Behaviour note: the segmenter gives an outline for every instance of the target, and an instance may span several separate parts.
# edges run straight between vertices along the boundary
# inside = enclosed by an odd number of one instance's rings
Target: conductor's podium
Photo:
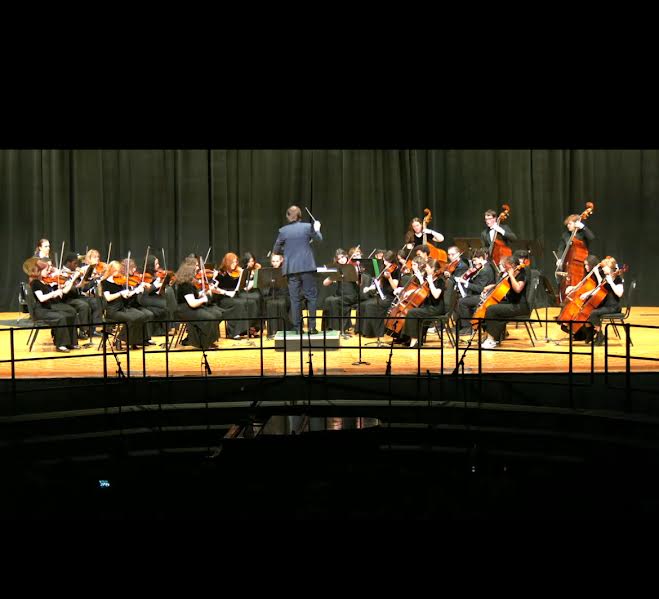
[[[279,330],[274,336],[275,346],[275,350],[299,351],[301,340],[302,342],[302,348],[314,348],[321,349],[324,347],[328,350],[337,350],[340,346],[340,335],[339,331],[327,331],[324,336],[322,331],[316,334],[309,335],[306,332],[302,334],[302,340],[299,333],[286,332],[286,337],[284,341],[284,331]]]

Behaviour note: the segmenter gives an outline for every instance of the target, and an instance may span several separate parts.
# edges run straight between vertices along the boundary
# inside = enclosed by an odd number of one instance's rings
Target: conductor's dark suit
[[[296,330],[300,330],[301,304],[302,295],[306,298],[309,315],[309,329],[316,329],[316,315],[317,292],[315,276],[316,265],[310,241],[314,239],[321,241],[322,237],[320,231],[316,232],[311,224],[299,221],[280,227],[278,236],[273,248],[273,253],[282,254],[284,258],[282,273],[287,276],[291,303],[291,320]]]

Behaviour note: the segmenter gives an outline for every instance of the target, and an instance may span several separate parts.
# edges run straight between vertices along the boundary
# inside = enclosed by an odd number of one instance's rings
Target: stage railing
[[[624,323],[607,323],[605,327],[604,344],[604,366],[605,380],[608,384],[609,378],[609,358],[620,358],[625,359],[625,389],[631,390],[631,374],[632,370],[631,366],[632,360],[659,362],[659,358],[646,356],[631,355],[631,340],[630,331],[632,328],[637,329],[651,329],[658,330],[659,326]],[[625,351],[624,355],[609,353],[609,328],[613,326],[618,326],[623,328],[625,332]]]

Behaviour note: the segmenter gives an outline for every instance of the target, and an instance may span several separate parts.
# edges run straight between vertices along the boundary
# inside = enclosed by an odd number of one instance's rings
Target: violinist
[[[461,296],[456,306],[456,321],[459,335],[471,335],[473,331],[469,321],[480,301],[480,295],[486,286],[491,286],[496,280],[495,272],[490,262],[488,253],[485,248],[476,248],[473,253],[472,261],[474,266],[461,276],[454,279]]]
[[[261,268],[261,264],[257,262],[254,254],[248,251],[243,254],[241,262],[242,270],[247,271],[247,276],[244,289],[239,292],[238,297],[243,298],[248,302],[248,311],[250,315],[250,336],[255,336],[260,329],[261,321],[257,318],[264,313],[263,297],[259,289],[254,288],[256,280],[255,273]]]
[[[266,315],[268,319],[268,338],[272,339],[278,330],[282,317],[285,329],[289,330],[292,326],[290,319],[290,309],[291,305],[288,287],[278,287],[271,285],[267,294],[264,298],[265,308]],[[277,278],[282,276],[281,271],[284,256],[272,253],[270,259],[272,270],[272,282]]]
[[[161,271],[158,257],[150,253],[146,260],[145,274],[150,276],[145,276],[144,293],[139,294],[137,297],[138,308],[148,310],[152,315],[149,321],[169,321],[170,323],[174,320],[174,316],[167,307],[167,300],[164,294],[159,293],[164,277],[160,278],[157,273]],[[150,322],[150,333],[153,335],[165,335],[165,322]],[[162,292],[175,294],[172,289],[168,287]]]
[[[53,270],[49,262],[42,260],[37,260],[29,269],[30,286],[37,300],[35,307],[35,318],[46,321],[53,326],[63,327],[53,329],[54,342],[58,352],[69,353],[71,349],[78,349],[75,323],[76,313],[73,307],[65,304],[61,301],[65,293],[70,290],[72,282],[67,283],[63,288],[53,289],[42,280]]]
[[[130,305],[135,296],[143,292],[144,288],[141,284],[132,289],[126,287],[126,277],[135,266],[129,264],[128,274],[126,268],[126,260],[121,262],[112,260],[100,281],[99,288],[106,303],[106,317],[110,320],[125,323],[127,327],[122,331],[121,339],[126,341],[127,335],[131,345],[131,349],[136,349],[140,346],[150,343],[149,334],[146,328],[150,312],[144,309],[139,309]]]
[[[445,279],[452,279],[451,284],[453,284],[455,279],[461,277],[469,268],[469,264],[462,256],[462,254],[457,246],[452,246],[447,249],[447,254],[449,262],[443,273]]]
[[[332,286],[334,289],[333,294],[326,297],[322,314],[322,327],[326,330],[339,330],[344,334],[352,325],[350,314],[353,306],[357,304],[358,300],[358,286],[357,282],[332,279],[331,277],[326,277],[323,281],[323,286],[327,287]],[[350,256],[344,249],[338,248],[335,253],[334,263],[339,266],[337,276],[342,272],[340,267],[348,264]],[[352,254],[356,251],[352,248]]]
[[[384,320],[395,298],[395,291],[399,285],[400,269],[397,263],[395,251],[386,251],[383,255],[384,269],[376,279],[368,286],[363,289],[364,293],[376,291],[375,296],[362,303],[361,311],[364,318],[359,326],[364,337],[382,337],[385,331]],[[379,286],[382,296],[377,290]]]
[[[523,268],[514,273],[516,267],[528,261],[529,257],[527,252],[518,249],[512,256],[506,256],[501,259],[501,266],[509,276],[510,289],[504,298],[497,304],[489,306],[485,313],[485,318],[504,318],[530,315],[530,309],[527,302],[525,290],[527,281],[527,269]],[[487,331],[487,336],[480,346],[484,349],[493,349],[502,341],[506,327],[506,321],[483,321],[482,328]],[[484,287],[482,295],[486,295],[495,284]]]
[[[405,235],[404,246],[408,251],[412,249],[416,246],[424,244],[424,234],[427,236],[431,235],[434,242],[439,243],[444,242],[444,236],[440,233],[432,229],[424,228],[423,222],[419,217],[415,217],[409,222],[408,230]]]
[[[94,297],[89,297],[82,294],[81,290],[84,271],[79,268],[78,263],[78,254],[74,252],[70,252],[64,256],[64,265],[62,269],[62,275],[74,280],[68,293],[64,294],[63,300],[65,304],[70,305],[76,310],[77,317],[76,320],[80,328],[78,337],[81,339],[88,339],[94,337],[99,337],[102,335],[96,332],[95,327],[92,323],[102,323],[102,307],[100,301]]]
[[[403,248],[399,250],[396,255],[396,259],[398,263],[400,271],[400,276],[399,281],[401,286],[404,286],[412,275],[412,264],[411,260],[412,254],[410,251]]]
[[[213,292],[213,303],[222,309],[225,320],[227,337],[239,339],[243,336],[248,335],[250,314],[249,309],[250,303],[243,297],[238,296],[238,286],[241,280],[242,269],[238,266],[238,256],[234,253],[228,252],[224,257],[217,269],[218,273],[214,279],[210,281]]]
[[[177,310],[175,316],[188,323],[188,336],[182,341],[182,345],[206,349],[210,347],[216,347],[216,343],[219,337],[219,324],[223,311],[217,306],[212,306],[210,302],[212,291],[208,286],[203,290],[195,289],[195,275],[199,268],[197,261],[193,256],[192,260],[185,259],[176,273],[176,292]]]
[[[613,257],[608,256],[597,265],[593,267],[592,272],[597,279],[598,284],[603,283],[602,288],[607,292],[604,299],[597,308],[593,309],[587,321],[593,325],[592,332],[594,346],[600,346],[604,344],[604,336],[601,331],[601,316],[606,314],[620,312],[621,299],[624,293],[624,280],[620,275],[616,275],[615,279],[611,276],[618,268],[616,261]],[[580,299],[584,300],[588,298],[590,292],[581,293]],[[568,294],[572,289],[570,286],[565,290]],[[583,327],[581,328],[591,330],[590,327]],[[587,336],[585,341],[591,341]]]
[[[516,235],[507,224],[497,224],[498,214],[492,209],[487,209],[484,214],[485,227],[481,233],[481,241],[484,248],[489,248],[496,235],[506,247],[510,249],[510,242],[518,240]],[[510,252],[512,255],[512,250]]]
[[[432,259],[423,263],[417,256],[412,263],[415,273],[421,284],[429,287],[429,293],[424,303],[419,307],[410,309],[407,313],[402,331],[403,335],[409,337],[409,348],[416,347],[423,335],[424,323],[425,318],[431,320],[444,314],[444,303],[443,292],[445,288],[445,282],[439,269],[440,265],[438,261]]]
[[[34,253],[34,257],[50,260],[50,243],[48,239],[40,239],[37,243]]]

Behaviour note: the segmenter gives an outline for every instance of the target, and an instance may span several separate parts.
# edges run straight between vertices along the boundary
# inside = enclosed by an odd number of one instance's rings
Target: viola
[[[444,270],[448,261],[448,257],[446,251],[435,246],[427,241],[427,236],[424,232],[423,243],[430,249],[429,257],[436,260],[440,263],[440,270]],[[427,208],[424,209],[423,227],[426,229],[428,224],[432,221],[432,212]]]
[[[508,256],[512,256],[512,249],[506,245],[506,243],[499,237],[496,231],[488,251],[490,258],[495,265],[499,264],[502,257]],[[509,217],[510,207],[508,204],[503,204],[501,212],[497,219],[497,225],[504,221]]]
[[[565,248],[555,272],[555,277],[559,287],[559,298],[562,303],[565,299],[565,289],[569,286],[575,286],[583,276],[585,271],[584,262],[588,254],[588,249],[583,241],[576,238],[575,236],[579,229],[575,227]],[[585,211],[581,213],[577,222],[585,220],[591,215],[594,209],[594,204],[591,202],[587,202]]]
[[[485,318],[487,308],[493,305],[500,303],[503,298],[507,295],[511,288],[510,279],[510,273],[506,272],[495,286],[480,301],[473,315],[471,322],[473,328],[477,330],[479,323],[479,318]],[[514,268],[513,273],[515,276],[524,268],[530,265],[530,261],[526,260]]]

